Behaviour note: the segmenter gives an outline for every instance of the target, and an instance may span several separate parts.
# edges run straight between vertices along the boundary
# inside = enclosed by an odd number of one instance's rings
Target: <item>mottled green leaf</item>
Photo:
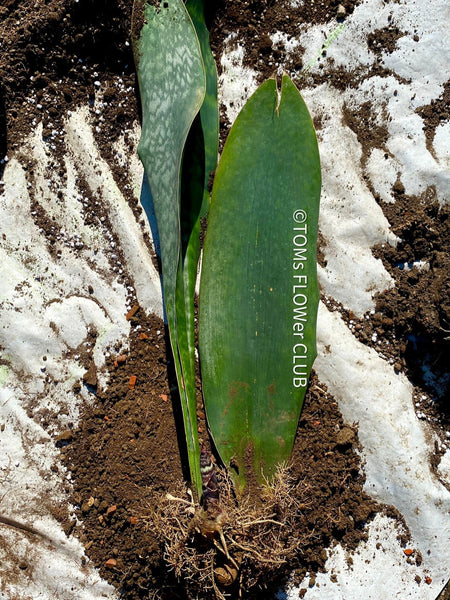
[[[164,299],[182,406],[191,477],[197,491],[202,491],[199,464],[199,453],[195,405],[195,396],[188,399],[184,371],[191,372],[192,360],[185,342],[186,332],[184,292],[177,289],[183,276],[181,262],[182,242],[180,198],[182,158],[187,137],[193,121],[203,103],[206,90],[205,71],[199,42],[191,20],[181,0],[167,0],[153,5],[135,1],[133,22],[143,24],[134,35],[133,40],[142,107],[142,133],[138,151],[148,176],[159,232],[163,278]]]

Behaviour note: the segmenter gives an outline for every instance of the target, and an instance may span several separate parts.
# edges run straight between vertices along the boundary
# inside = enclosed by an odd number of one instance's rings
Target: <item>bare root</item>
[[[219,472],[220,488],[220,504],[213,513],[193,504],[185,490],[175,494],[168,494],[154,508],[151,515],[143,517],[157,534],[164,546],[164,559],[179,581],[184,583],[188,598],[214,598],[218,600],[242,596],[242,590],[260,589],[262,582],[275,578],[281,566],[290,562],[293,556],[300,551],[307,539],[297,539],[292,534],[305,506],[298,501],[298,487],[303,484],[295,483],[297,494],[292,493],[294,484],[288,468],[280,467],[271,481],[261,488],[259,497],[245,496],[236,501],[230,479],[224,471]],[[303,483],[306,497],[307,485]]]

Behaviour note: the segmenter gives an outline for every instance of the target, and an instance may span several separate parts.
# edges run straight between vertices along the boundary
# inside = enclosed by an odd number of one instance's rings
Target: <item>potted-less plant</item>
[[[169,0],[155,3],[135,2],[134,46],[142,105],[142,135],[138,150],[148,177],[157,221],[161,253],[163,293],[182,410],[192,489],[195,500],[187,526],[188,533],[213,540],[207,551],[219,552],[220,559],[215,561],[212,586],[232,584],[241,572],[244,558],[277,555],[271,562],[275,568],[283,550],[269,546],[263,551],[252,550],[250,525],[245,538],[224,533],[224,524],[250,522],[272,527],[284,522],[255,511],[258,501],[249,501],[249,481],[255,481],[263,494],[274,485],[288,486],[285,468],[289,461],[311,367],[316,354],[315,331],[318,300],[316,269],[317,228],[321,180],[319,155],[313,124],[303,99],[287,75],[267,80],[250,98],[231,129],[216,170],[210,199],[208,180],[215,169],[218,146],[217,72],[210,51],[202,1]],[[203,255],[199,300],[199,348],[204,404],[212,443],[225,469],[222,498],[215,470],[205,446],[199,447],[196,416],[197,410],[194,311],[195,286],[200,255],[201,218],[209,212]]]

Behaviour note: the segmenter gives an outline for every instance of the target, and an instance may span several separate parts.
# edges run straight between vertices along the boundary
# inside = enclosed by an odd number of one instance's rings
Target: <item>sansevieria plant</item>
[[[209,212],[203,255],[199,303],[199,348],[204,401],[210,434],[224,465],[230,470],[237,492],[244,490],[249,475],[262,483],[273,474],[277,466],[289,459],[311,368],[316,354],[315,330],[318,301],[316,258],[318,216],[321,180],[319,155],[313,124],[304,101],[289,76],[266,80],[247,102],[230,131],[215,174],[211,198],[206,183],[215,169],[218,151],[217,76],[206,27],[202,0],[173,0],[145,3],[135,0],[134,48],[142,106],[142,135],[138,151],[149,179],[160,239],[164,301],[183,414],[192,486],[200,497],[202,490],[196,411],[194,320],[194,294],[200,255],[200,219]]]

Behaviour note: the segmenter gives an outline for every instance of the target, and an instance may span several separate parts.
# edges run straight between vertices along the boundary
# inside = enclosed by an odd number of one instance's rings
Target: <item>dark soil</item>
[[[180,492],[183,476],[176,430],[178,399],[170,361],[167,357],[164,323],[140,310],[132,319],[132,331],[126,353],[119,349],[108,365],[111,379],[107,390],[97,392],[97,401],[94,407],[86,412],[80,425],[67,440],[61,440],[63,458],[73,474],[74,484],[73,500],[82,525],[73,529],[82,540],[89,556],[100,568],[102,575],[126,592],[126,598],[147,598],[150,591],[159,590],[163,598],[188,598],[195,587],[184,582],[177,583],[164,562],[162,540],[155,535],[151,517],[166,492]],[[363,477],[358,453],[357,428],[344,424],[336,403],[313,374],[299,425],[290,474],[295,484],[291,492],[302,507],[288,535],[305,541],[285,570],[278,568],[277,584],[295,570],[298,578],[324,568],[329,544],[339,540],[351,551],[366,537],[366,524],[376,512],[383,509],[362,491]],[[274,583],[260,578],[255,586],[256,597]],[[199,434],[206,440],[203,412],[199,409]],[[134,388],[130,389],[131,376],[137,377]],[[108,566],[110,558],[116,561],[113,567]]]
[[[152,525],[152,516],[166,493],[183,494],[184,449],[176,432],[179,421],[176,387],[173,377],[164,323],[140,309],[131,319],[132,326],[128,348],[118,348],[107,364],[110,380],[107,389],[98,389],[94,365],[84,356],[87,373],[83,383],[96,395],[94,407],[87,408],[77,428],[63,433],[56,442],[73,477],[72,501],[81,524],[77,526],[72,516],[58,514],[68,532],[81,538],[88,556],[106,579],[115,585],[127,600],[155,597],[157,591],[162,598],[212,597],[210,590],[203,595],[184,579],[177,580],[164,561],[164,543]],[[130,37],[131,2],[123,0],[1,0],[0,7],[0,189],[5,156],[20,155],[23,139],[42,121],[44,141],[54,149],[64,151],[63,141],[53,132],[60,129],[67,111],[81,104],[90,106],[97,142],[103,157],[111,163],[116,181],[139,219],[142,211],[129,191],[123,174],[111,157],[111,141],[140,118]],[[396,248],[386,246],[373,249],[396,281],[396,287],[378,296],[376,312],[360,320],[342,306],[335,305],[359,340],[377,349],[415,384],[417,414],[434,425],[440,436],[448,422],[449,375],[445,359],[449,351],[450,308],[448,208],[441,208],[432,188],[420,199],[406,197],[400,179],[395,187],[396,204],[380,204],[395,233],[403,240]],[[361,489],[364,484],[356,424],[344,424],[336,403],[313,373],[298,428],[291,470],[293,497],[302,507],[292,518],[291,537],[305,541],[285,567],[277,569],[279,580],[257,577],[251,590],[243,586],[243,597],[273,598],[273,589],[294,571],[297,582],[309,571],[313,587],[315,573],[324,569],[328,548],[339,541],[350,551],[367,535],[366,525],[376,512],[384,510],[397,519],[397,514],[371,500]],[[342,23],[359,2],[324,0],[293,9],[287,1],[255,0],[221,0],[210,3],[211,43],[218,59],[227,36],[234,31],[246,49],[246,62],[258,71],[261,81],[281,66],[301,84],[304,79],[302,49],[288,55],[282,45],[273,45],[268,35],[278,30],[290,36],[298,32],[298,23],[325,23],[337,16]],[[383,148],[387,134],[383,126],[376,125],[369,102],[357,113],[347,109],[344,118],[363,146],[363,163],[372,147]],[[360,74],[333,70],[324,50],[317,60],[326,72],[308,76],[308,83],[319,84],[325,79],[340,90],[376,72],[382,77],[391,74],[380,66]],[[439,100],[418,110],[431,149],[436,126],[448,117],[448,85]],[[390,22],[369,37],[369,46],[378,57],[393,50],[401,35],[416,35],[412,32],[401,32]],[[33,209],[52,246],[51,224],[36,202]],[[204,415],[199,408],[200,435],[207,440]],[[107,217],[99,206],[90,216],[94,221]],[[229,125],[222,116],[221,136],[224,141]],[[438,466],[442,446],[436,448],[433,465]],[[430,265],[424,270],[417,268],[417,260]],[[405,534],[399,519],[399,535]],[[101,89],[101,108],[96,93]]]
[[[449,120],[450,116],[450,80],[444,85],[444,89],[441,95],[438,99],[434,100],[428,105],[418,108],[416,112],[421,116],[424,121],[424,125],[423,127],[427,142],[427,148],[433,156],[435,156],[433,144],[436,128],[442,123]]]

